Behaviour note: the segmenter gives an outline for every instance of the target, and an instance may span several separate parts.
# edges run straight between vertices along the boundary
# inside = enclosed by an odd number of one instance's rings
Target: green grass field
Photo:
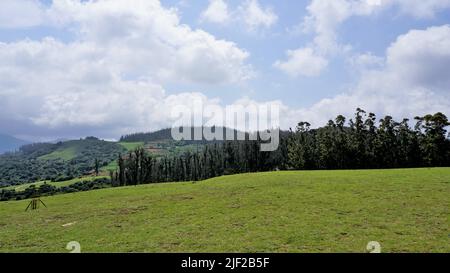
[[[100,170],[104,172],[115,171],[118,169],[118,165],[117,160],[113,160],[115,161],[112,161],[107,165],[101,168]]]
[[[132,151],[136,149],[137,148],[144,146],[144,142],[118,142],[118,144],[119,144],[129,151]]]
[[[144,146],[144,142],[118,142],[118,144],[125,148],[128,151],[132,151],[136,149],[137,148],[142,147]],[[111,171],[115,171],[118,169],[118,165],[117,160],[113,160],[107,165],[101,168],[101,171],[107,172]]]
[[[66,148],[62,148],[55,151],[46,155],[40,157],[37,159],[44,160],[51,160],[60,159],[68,161],[76,157],[76,154],[77,152],[75,147],[70,147]]]
[[[24,212],[29,200],[0,203],[0,252],[68,252],[65,248],[69,241],[79,241],[83,252],[365,252],[368,241],[379,241],[383,252],[450,252],[450,168],[427,169],[355,171],[319,171],[281,172],[250,174],[222,177],[195,183],[177,183],[146,185],[134,187],[116,188],[42,198],[48,207],[30,212]]]

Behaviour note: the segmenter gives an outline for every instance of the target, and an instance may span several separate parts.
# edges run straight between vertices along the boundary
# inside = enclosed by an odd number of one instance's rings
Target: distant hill
[[[29,142],[7,135],[4,135],[0,134],[0,154],[7,152],[13,152],[17,150],[22,146],[29,143]]]
[[[122,136],[119,142],[104,141],[94,137],[76,140],[59,141],[55,143],[39,143],[29,144],[17,139],[16,146],[10,145],[7,150],[14,152],[0,155],[0,187],[23,184],[45,180],[60,181],[70,180],[74,178],[92,174],[96,160],[98,160],[101,170],[107,173],[117,169],[117,159],[119,154],[124,154],[139,147],[143,147],[148,152],[157,157],[173,156],[187,152],[194,152],[202,149],[203,145],[211,143],[204,139],[200,141],[176,141],[172,139],[170,128],[148,133],[139,133]],[[217,129],[237,134],[236,130],[217,127]],[[12,143],[2,140],[0,144]]]
[[[160,130],[156,131],[147,133],[136,133],[122,136],[120,139],[121,142],[145,142],[145,143],[157,141],[168,140],[172,140],[171,128],[167,128]],[[238,133],[242,133],[242,131],[237,130],[224,127],[212,127],[211,126],[213,132],[223,132],[224,136],[227,135],[232,134],[236,137]],[[210,142],[203,138],[202,140],[183,140],[184,143],[189,144],[202,142],[203,143]],[[203,127],[194,127],[190,127],[192,137],[195,129],[202,129]],[[246,137],[248,137],[249,133],[245,133]],[[209,127],[205,127],[203,128],[211,128]]]
[[[120,142],[149,142],[154,141],[167,140],[172,139],[171,134],[171,128],[166,128],[168,129],[164,129],[153,132],[146,133],[140,132],[142,133],[136,133],[125,135],[120,137]]]
[[[98,160],[100,167],[105,166],[116,159],[121,154],[127,151],[123,146],[116,142],[111,142],[100,140],[94,137],[88,137],[84,139],[59,142],[55,144],[49,143],[37,143],[25,145],[15,152],[0,155],[0,187],[39,181],[43,180],[62,181],[68,180],[92,173],[95,165],[95,161]]]
[[[122,137],[121,142],[113,142],[101,140],[95,137],[87,137],[83,139],[53,142],[28,144],[24,142],[14,148],[9,150],[14,153],[0,154],[0,187],[15,185],[46,180],[59,181],[63,181],[82,176],[91,175],[94,169],[95,160],[98,160],[102,171],[116,170],[117,166],[117,159],[119,154],[124,154],[139,147],[145,147],[146,150],[156,156],[169,156],[198,149],[198,147],[184,141],[178,142],[171,139],[171,129],[165,129],[151,133],[140,133]]]
[[[48,143],[56,144],[60,142],[66,142],[71,140],[72,139],[63,138],[59,138],[51,141],[48,141]]]

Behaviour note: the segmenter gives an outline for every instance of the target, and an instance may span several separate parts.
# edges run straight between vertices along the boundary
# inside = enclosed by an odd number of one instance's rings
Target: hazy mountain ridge
[[[29,142],[21,139],[16,138],[12,136],[3,134],[0,134],[0,154],[2,154],[8,152],[13,152],[19,150],[20,147],[24,145],[29,144]]]

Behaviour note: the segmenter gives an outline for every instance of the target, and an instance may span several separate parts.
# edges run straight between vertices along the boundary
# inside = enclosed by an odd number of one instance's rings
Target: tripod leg
[[[25,211],[27,211],[32,203],[32,200],[28,205]]]
[[[38,200],[43,204],[45,208],[47,208],[46,204],[40,199]]]

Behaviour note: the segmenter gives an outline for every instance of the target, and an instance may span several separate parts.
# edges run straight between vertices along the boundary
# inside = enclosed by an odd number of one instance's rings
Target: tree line
[[[107,188],[117,186],[117,185],[112,184],[110,179],[106,178],[97,178],[90,181],[81,181],[76,183],[61,187],[56,187],[50,184],[46,183],[39,186],[31,185],[22,191],[17,191],[14,189],[0,189],[0,201],[21,200],[38,197],[45,196],[49,196],[59,194],[72,193]]]
[[[313,130],[308,122],[299,122],[296,128],[287,132],[282,132],[278,150],[271,152],[260,152],[261,140],[225,141],[205,145],[197,152],[187,152],[181,155],[171,157],[157,158],[146,152],[145,148],[139,148],[125,156],[118,156],[118,171],[110,173],[111,179],[117,185],[121,186],[151,183],[185,181],[196,181],[229,174],[282,170],[348,169],[429,167],[450,166],[450,142],[445,128],[450,125],[446,116],[441,113],[415,118],[415,124],[412,128],[408,119],[397,122],[389,115],[377,121],[376,115],[357,108],[354,118],[347,121],[341,114],[322,127]]]

